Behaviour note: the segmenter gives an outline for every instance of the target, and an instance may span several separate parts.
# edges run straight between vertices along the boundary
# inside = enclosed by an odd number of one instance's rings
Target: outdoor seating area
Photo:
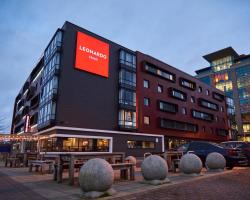
[[[41,177],[41,180],[46,179],[50,184],[59,182],[58,187],[67,185],[72,186],[77,186],[78,189],[84,190],[84,184],[92,185],[93,179],[89,179],[86,184],[83,174],[87,170],[82,168],[91,162],[95,163],[94,166],[99,166],[92,169],[91,165],[87,167],[91,169],[88,173],[99,174],[96,170],[100,169],[103,174],[109,174],[107,177],[112,177],[110,173],[112,170],[115,178],[109,186],[107,180],[101,182],[107,184],[109,188],[117,188],[122,191],[122,185],[132,184],[130,190],[133,190],[132,185],[135,185],[136,187],[141,189],[146,188],[151,189],[153,185],[160,185],[172,182],[172,181],[176,182],[189,178],[202,176],[209,173],[208,169],[203,168],[200,159],[194,154],[190,153],[183,155],[182,152],[172,151],[168,151],[164,153],[157,153],[157,155],[149,154],[143,158],[134,158],[132,155],[125,158],[125,154],[120,152],[112,153],[95,154],[77,153],[78,154],[70,153],[45,154],[37,155],[37,160],[28,160],[28,167],[21,163],[19,157],[8,157],[6,163],[5,168],[9,168],[11,170],[15,170],[13,166],[17,167],[17,171],[22,171],[25,176],[36,177]],[[214,155],[219,159],[221,164],[216,165],[208,163],[208,166],[212,169],[213,167],[223,169],[225,168],[224,158],[217,155]],[[111,167],[111,171],[106,168],[105,162]],[[187,176],[190,174],[198,174],[195,176]],[[196,168],[190,168],[190,166],[196,166]],[[224,171],[216,171],[217,174]],[[103,175],[100,175],[99,179],[101,180]],[[86,196],[90,195],[87,191]],[[101,165],[97,162],[101,161]],[[187,174],[184,177],[183,174]]]

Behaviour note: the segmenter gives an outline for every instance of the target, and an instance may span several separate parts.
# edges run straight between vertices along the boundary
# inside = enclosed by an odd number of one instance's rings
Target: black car
[[[250,144],[249,142],[239,141],[229,141],[225,142],[222,142],[221,145],[227,148],[235,148],[242,149],[240,150],[244,153],[248,160],[248,164],[250,165]]]
[[[188,152],[192,152],[198,156],[199,156],[204,166],[205,166],[205,162],[206,158],[209,153],[216,152],[221,154],[225,157],[226,161],[226,168],[231,169],[235,166],[245,166],[249,163],[246,157],[242,152],[240,149],[230,148],[226,148],[218,144],[210,142],[200,141],[192,141],[194,142],[187,143],[180,146],[177,150],[179,151],[183,151],[184,154]]]

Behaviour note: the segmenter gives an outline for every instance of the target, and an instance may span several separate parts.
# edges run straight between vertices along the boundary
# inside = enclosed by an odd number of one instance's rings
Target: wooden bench
[[[37,172],[39,171],[39,167],[40,169],[41,174],[44,174],[45,172],[45,167],[48,166],[49,170],[48,169],[49,173],[52,173],[52,167],[54,162],[53,161],[49,161],[35,160],[33,162],[33,160],[29,162],[29,172],[32,172],[33,167],[35,167],[35,171]]]
[[[173,159],[171,162],[171,167],[173,172],[176,173],[177,172],[176,169],[178,168],[179,170],[180,159]]]
[[[59,183],[63,182],[62,181],[62,175],[64,170],[69,170],[70,167],[69,162],[65,162],[67,163],[60,164],[62,165],[54,164],[53,176],[53,180],[58,182]],[[81,167],[84,163],[75,163],[74,165],[74,169],[80,169]],[[58,168],[59,165],[59,170]]]
[[[120,170],[120,178],[122,179],[129,180],[127,179],[134,180],[135,180],[135,165],[131,163],[121,163],[117,164],[111,164],[111,165],[114,171],[115,170]],[[129,173],[129,177],[128,175]]]
[[[19,158],[13,157],[9,157],[11,158],[6,158],[5,164],[5,168],[6,166],[7,168],[9,163],[9,167],[20,167],[20,163],[21,163]]]

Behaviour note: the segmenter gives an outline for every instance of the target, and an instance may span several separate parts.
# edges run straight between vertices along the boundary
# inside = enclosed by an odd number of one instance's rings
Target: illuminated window
[[[135,149],[133,148],[144,149],[154,149],[155,147],[155,142],[149,141],[140,141],[128,140],[127,143],[127,147],[130,148]]]
[[[124,110],[120,110],[119,113],[119,126],[126,128],[135,128],[136,126],[136,112],[132,111]]]
[[[243,132],[246,132],[244,133],[249,132],[250,132],[250,124],[243,124]]]
[[[216,72],[221,71],[227,69],[229,69],[231,66],[233,62],[233,60],[232,56],[228,56],[214,61],[212,61],[212,64],[211,62],[214,71]]]
[[[150,123],[150,117],[146,116],[144,116],[144,123],[145,125],[149,125]]]
[[[209,90],[206,90],[206,94],[208,97],[209,93]]]
[[[224,92],[232,90],[233,86],[232,85],[232,81],[226,81],[228,82],[217,83],[215,86],[216,88],[222,91],[226,91]]]

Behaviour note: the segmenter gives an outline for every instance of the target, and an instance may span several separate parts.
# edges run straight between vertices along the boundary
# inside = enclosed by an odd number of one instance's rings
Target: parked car
[[[194,141],[184,144],[177,148],[178,151],[182,151],[184,154],[188,152],[192,152],[198,156],[199,156],[204,166],[205,166],[205,162],[206,158],[209,153],[216,152],[221,154],[225,157],[226,161],[226,168],[231,169],[235,166],[245,166],[249,163],[246,157],[242,152],[240,149],[232,148],[226,148],[218,144],[210,142],[200,141]]]
[[[236,148],[241,149],[243,153],[244,153],[248,160],[248,164],[250,165],[250,144],[249,142],[239,141],[229,141],[225,142],[222,142],[221,145],[227,148]]]

